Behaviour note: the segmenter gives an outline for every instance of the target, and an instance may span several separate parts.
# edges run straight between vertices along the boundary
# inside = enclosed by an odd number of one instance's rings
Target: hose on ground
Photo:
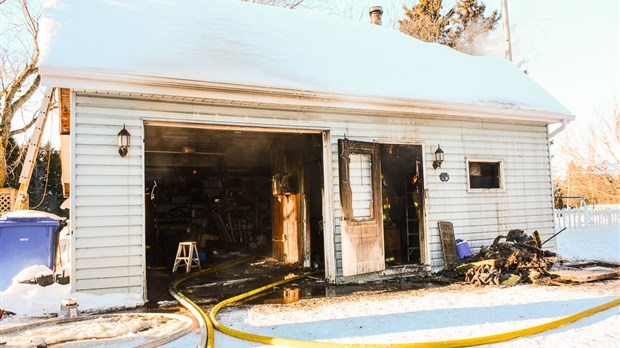
[[[225,269],[230,268],[254,258],[257,255],[250,255],[248,256],[237,259],[215,266],[198,271],[187,275],[171,283],[168,290],[171,295],[184,307],[189,310],[196,319],[199,324],[201,334],[200,347],[214,348],[214,328],[208,316],[199,306],[184,295],[178,288],[181,284],[188,280],[207,274],[216,272]]]
[[[394,348],[417,347],[432,347],[439,348],[472,346],[502,342],[517,338],[536,334],[560,327],[614,307],[620,305],[620,298],[611,301],[603,304],[565,317],[546,323],[518,330],[485,336],[453,340],[428,342],[381,344],[357,344],[353,343],[345,344],[300,340],[254,334],[233,329],[218,322],[216,318],[218,311],[229,305],[243,301],[248,298],[254,296],[271,288],[309,276],[318,272],[313,272],[273,283],[225,300],[213,307],[209,314],[210,320],[216,329],[230,336],[244,340],[266,344],[287,346],[295,348],[329,347],[334,348]]]

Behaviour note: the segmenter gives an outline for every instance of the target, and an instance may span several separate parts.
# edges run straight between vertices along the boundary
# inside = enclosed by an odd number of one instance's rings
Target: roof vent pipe
[[[381,6],[373,6],[369,8],[369,12],[371,24],[373,24],[381,26],[382,24],[382,18],[383,10]]]

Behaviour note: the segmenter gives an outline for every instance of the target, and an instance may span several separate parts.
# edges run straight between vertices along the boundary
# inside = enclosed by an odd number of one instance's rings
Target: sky
[[[595,114],[608,112],[618,100],[619,62],[619,2],[615,0],[599,0],[587,2],[573,0],[519,1],[509,1],[509,14],[517,45],[515,54],[517,59],[526,59],[528,74],[546,89],[572,112],[577,118],[573,127],[583,127]]]
[[[554,177],[559,178],[563,177],[563,170],[571,158],[563,152],[567,144],[573,144],[577,147],[584,147],[590,127],[598,127],[604,119],[610,121],[619,102],[620,60],[620,2],[616,0],[599,0],[586,2],[574,0],[546,0],[542,1],[526,0],[508,0],[509,16],[514,44],[513,51],[516,63],[523,61],[530,77],[542,86],[571,112],[577,118],[561,134],[554,139],[555,144],[551,148]],[[599,145],[599,161],[615,162],[611,155]]]
[[[513,61],[519,67],[527,70],[529,76],[546,89],[560,102],[568,108],[577,119],[572,127],[581,127],[592,118],[593,113],[609,111],[618,100],[619,63],[620,37],[619,32],[620,8],[618,0],[598,0],[587,2],[579,0],[507,0],[512,43]],[[384,7],[384,25],[391,26],[397,25],[394,17],[402,16],[401,3],[411,6],[417,1],[383,0],[348,0],[330,1],[330,6],[324,6],[321,0],[306,0],[312,10],[336,14],[357,20],[368,21],[367,10],[370,6],[378,5]],[[503,26],[500,21],[495,32],[489,36],[486,49],[487,55],[504,56]],[[500,0],[482,0],[487,6],[487,13],[493,10],[502,12]],[[448,7],[455,2],[447,0],[444,7]],[[340,9],[335,6],[338,2]]]
[[[564,144],[570,143],[578,147],[582,145],[584,135],[603,120],[610,120],[619,101],[620,61],[620,0],[608,0],[583,1],[578,0],[507,0],[513,59],[513,63],[523,70],[570,111],[577,118],[566,129],[553,139],[555,146],[551,146],[552,162],[554,177],[562,177],[564,169],[570,158],[563,152]],[[418,0],[341,0],[335,1],[305,0],[311,10],[335,14],[356,20],[369,21],[367,11],[370,6],[382,6],[384,10],[383,25],[396,28],[403,15],[402,4],[411,7]],[[495,31],[484,40],[484,55],[505,57],[503,22],[499,22]],[[487,14],[494,10],[502,13],[501,0],[481,0],[487,7]],[[452,7],[456,0],[444,0],[444,9]],[[603,161],[614,162],[610,155],[603,150]],[[560,125],[551,125],[549,130],[554,131]]]

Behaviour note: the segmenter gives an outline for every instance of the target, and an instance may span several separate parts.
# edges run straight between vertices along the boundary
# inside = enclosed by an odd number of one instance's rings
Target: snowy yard
[[[526,285],[505,288],[495,287],[476,288],[466,285],[454,285],[439,288],[382,293],[358,293],[347,296],[304,300],[291,304],[266,304],[225,308],[218,316],[221,323],[236,329],[269,336],[346,343],[392,343],[436,341],[482,336],[520,329],[551,321],[616,299],[620,294],[620,278],[615,280],[578,285],[567,285],[558,287]],[[82,293],[69,294],[68,286],[54,285],[47,287],[15,284],[1,294],[0,307],[18,313],[16,317],[1,320],[0,328],[31,321],[27,316],[38,316],[58,312],[60,300],[69,297],[77,297],[81,310],[111,307],[135,306],[141,299],[119,295],[96,296]],[[616,347],[620,339],[620,308],[616,307],[563,327],[535,335],[492,345],[499,347],[546,346],[579,347],[590,345],[601,347]],[[565,231],[557,237],[558,252],[566,258],[620,261],[619,250],[620,229],[610,228],[588,231]],[[266,347],[265,345],[238,340],[216,332],[216,347]],[[169,344],[166,347],[181,347],[196,346],[200,340],[199,333],[195,332]],[[105,331],[107,327],[94,323],[89,326],[89,330]],[[119,341],[128,344],[138,343],[129,335]],[[158,334],[165,335],[165,327],[160,327]],[[50,334],[58,330],[49,327]]]
[[[437,341],[483,336],[516,330],[548,322],[570,315],[618,298],[620,294],[620,279],[610,281],[570,286],[554,287],[527,285],[505,288],[494,287],[476,288],[456,285],[441,288],[378,294],[360,294],[335,298],[303,300],[290,305],[258,305],[224,309],[219,316],[221,323],[234,329],[269,336],[343,343],[395,343]],[[557,347],[617,347],[620,340],[620,308],[616,307],[563,327],[535,335],[490,345],[496,347],[523,347],[534,346]],[[620,227],[584,231],[568,230],[557,236],[558,251],[564,258],[620,261]],[[274,347],[266,345],[239,340],[216,332],[215,347]],[[191,335],[172,343],[167,347],[181,347],[195,344],[199,338]]]
[[[487,287],[483,289],[457,285],[444,288],[377,294],[361,294],[338,298],[304,300],[292,305],[260,305],[226,310],[220,317],[222,323],[236,329],[265,335],[308,340],[316,340],[343,343],[393,343],[439,341],[482,336],[517,330],[551,321],[615,299],[620,291],[620,280],[605,284],[559,287],[519,286],[508,288]],[[550,346],[579,347],[591,344],[600,347],[615,347],[620,340],[620,313],[617,307],[564,327],[536,335],[496,344],[500,347]],[[216,347],[264,347],[264,345],[249,343],[218,334],[216,338]]]
[[[568,229],[557,236],[557,251],[565,258],[604,260],[620,262],[620,225],[606,227],[595,229]]]

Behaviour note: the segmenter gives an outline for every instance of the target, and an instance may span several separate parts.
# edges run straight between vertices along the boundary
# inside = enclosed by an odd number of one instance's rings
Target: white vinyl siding
[[[498,235],[505,235],[510,229],[522,229],[531,234],[535,229],[548,238],[554,233],[553,224],[548,217],[553,211],[553,196],[549,158],[547,134],[544,127],[533,127],[515,126],[509,129],[499,125],[486,125],[485,129],[438,130],[446,158],[440,170],[426,172],[428,195],[426,208],[428,219],[429,242],[431,246],[431,259],[438,260],[442,257],[437,227],[437,220],[448,220],[454,223],[455,238],[468,240],[475,252],[481,245],[488,245]],[[467,164],[466,158],[501,159],[502,171],[502,190],[488,190],[480,192],[472,192],[468,191]],[[444,183],[440,182],[438,172],[449,172],[451,181]],[[424,149],[430,153],[431,147]]]
[[[143,266],[144,246],[140,239],[143,229],[143,193],[142,125],[144,121],[190,122],[199,124],[245,126],[324,130],[329,131],[331,150],[333,217],[334,234],[333,247],[336,264],[336,276],[342,276],[341,252],[338,153],[338,139],[346,137],[351,140],[370,142],[422,144],[424,153],[424,183],[426,191],[425,208],[428,258],[422,257],[425,263],[436,269],[442,265],[441,248],[436,221],[445,220],[453,222],[456,238],[467,239],[475,252],[480,246],[490,244],[496,236],[518,228],[530,233],[537,229],[544,240],[554,234],[551,177],[546,126],[542,123],[534,125],[493,123],[489,121],[434,119],[405,116],[394,117],[339,113],[273,110],[211,105],[191,99],[159,97],[127,94],[115,97],[109,94],[78,93],[76,150],[77,158],[75,197],[76,201],[75,222],[78,273],[78,290],[102,287],[133,289],[143,283],[143,271],[134,267]],[[503,192],[468,192],[466,158],[501,159],[503,170]],[[126,158],[122,158],[117,154],[116,135],[125,123],[132,136],[132,145]],[[433,155],[439,142],[446,158],[439,169],[432,169]],[[87,270],[112,268],[114,272],[104,272],[105,278],[98,282]],[[117,273],[120,260],[127,260],[126,272]],[[447,182],[441,182],[438,175],[447,172],[451,179]],[[364,201],[359,208],[369,207]]]
[[[75,179],[72,185],[71,195],[75,208],[72,212],[72,228],[75,234],[75,290],[102,293],[132,292],[143,295],[144,273],[143,198],[142,121],[138,118],[111,113],[108,109],[91,107],[87,98],[78,97],[76,102],[74,135],[75,139]],[[124,124],[131,135],[132,144],[126,157],[118,156],[117,135]]]

